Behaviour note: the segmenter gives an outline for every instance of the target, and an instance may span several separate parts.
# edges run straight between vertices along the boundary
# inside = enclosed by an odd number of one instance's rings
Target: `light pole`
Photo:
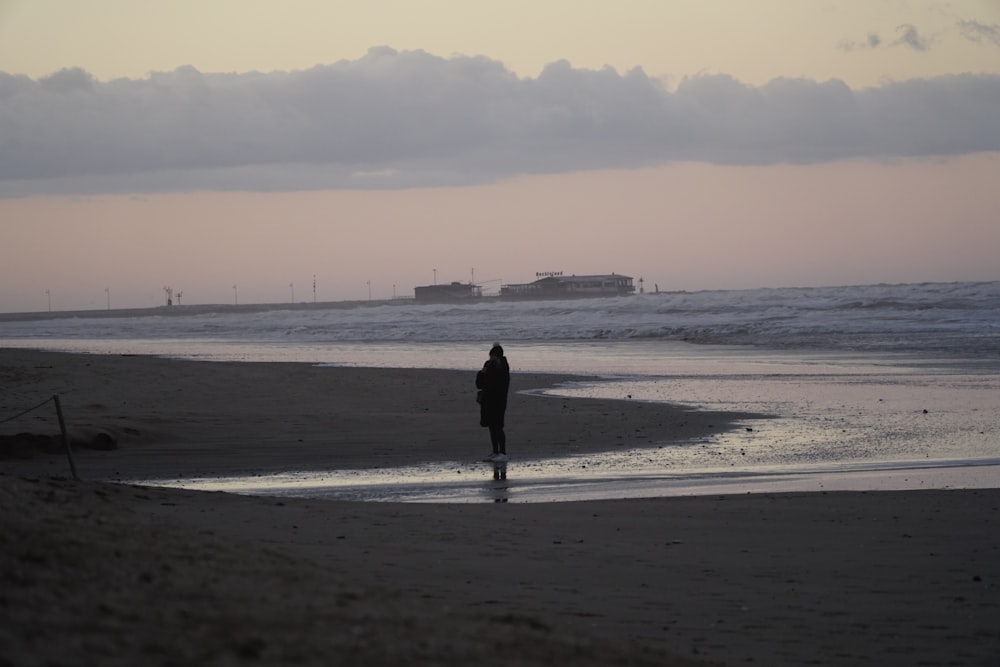
[[[233,285],[234,293],[234,305],[238,305],[238,289],[236,284]]]
[[[109,287],[106,287],[105,290],[107,298],[107,310],[111,310],[110,297],[110,291]]]
[[[436,285],[437,284],[436,275],[436,268],[433,269],[434,277],[434,283],[432,284]]]
[[[50,290],[46,289],[45,293],[46,293],[48,305],[48,311],[51,312],[51,297]]]
[[[368,287],[368,298],[369,302],[372,298],[371,287],[371,282],[369,279],[366,283]]]

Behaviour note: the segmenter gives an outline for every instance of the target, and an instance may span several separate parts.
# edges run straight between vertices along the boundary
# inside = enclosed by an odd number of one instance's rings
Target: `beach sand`
[[[289,364],[239,364],[0,350],[0,420],[59,394],[68,425],[82,441],[104,432],[118,441],[113,451],[74,449],[80,481],[71,480],[65,454],[6,438],[0,456],[0,610],[0,665],[83,664],[480,664],[667,665],[996,665],[1000,654],[1000,490],[762,494],[545,504],[391,504],[258,497],[109,483],[104,480],[401,465],[482,455],[489,440],[477,423],[471,372],[334,368]],[[665,405],[561,399],[514,394],[509,414],[511,451],[544,457],[699,437],[747,416],[695,413]],[[58,433],[53,411],[48,406],[0,426],[0,435]],[[559,377],[516,374],[516,389],[547,387]]]
[[[93,456],[84,448],[77,461],[86,479],[143,479],[298,470],[392,467],[442,460],[479,460],[491,451],[487,430],[479,426],[474,383],[475,371],[330,367],[293,363],[204,362],[121,355],[84,355],[28,350],[0,349],[0,420],[58,393],[70,432],[80,434],[81,444],[95,433],[107,433],[119,443],[116,451]],[[651,444],[659,440],[695,439],[727,428],[733,421],[748,415],[702,412],[635,401],[586,400],[525,395],[521,391],[550,387],[570,376],[513,373],[506,431],[512,456],[542,458]],[[54,411],[50,407],[0,427],[0,433],[59,433]]]

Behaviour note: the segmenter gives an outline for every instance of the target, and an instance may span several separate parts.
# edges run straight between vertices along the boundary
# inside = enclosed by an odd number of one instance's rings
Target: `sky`
[[[620,273],[643,279],[645,290],[690,290],[1000,279],[1000,1],[649,0],[417,1],[241,0],[0,0],[0,313],[161,306],[169,286],[186,304],[348,300],[413,296],[413,286],[455,281],[481,283],[487,293],[547,270],[569,274]]]

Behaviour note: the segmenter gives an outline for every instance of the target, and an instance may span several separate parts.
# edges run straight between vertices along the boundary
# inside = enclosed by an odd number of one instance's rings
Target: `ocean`
[[[860,483],[865,488],[914,483],[996,485],[1000,460],[1000,282],[945,283],[647,293],[628,296],[552,301],[485,300],[466,304],[423,304],[410,300],[347,304],[274,304],[260,307],[180,306],[135,312],[122,311],[7,317],[0,320],[0,345],[111,354],[148,354],[213,361],[296,361],[323,365],[479,369],[492,342],[503,343],[514,372],[557,372],[582,376],[580,381],[544,389],[545,394],[675,403],[691,407],[759,413],[776,416],[700,442],[651,447],[579,460],[510,462],[504,478],[471,487],[454,483],[454,461],[399,471],[276,480],[272,487],[256,491],[376,500],[468,501],[486,498],[559,500],[757,488],[815,488]],[[935,483],[916,471],[964,470],[957,480],[937,474]],[[245,480],[186,482],[245,489]]]
[[[262,351],[269,345],[321,346],[330,343],[462,343],[501,340],[508,342],[680,341],[702,345],[752,346],[783,350],[902,352],[995,358],[1000,354],[1000,282],[946,283],[648,293],[622,297],[550,301],[516,301],[493,298],[469,304],[421,304],[409,299],[314,308],[307,304],[273,304],[252,309],[228,306],[178,306],[139,311],[139,316],[107,317],[115,311],[75,312],[72,317],[47,319],[52,314],[40,313],[37,319],[0,320],[0,339],[128,341],[257,343]]]

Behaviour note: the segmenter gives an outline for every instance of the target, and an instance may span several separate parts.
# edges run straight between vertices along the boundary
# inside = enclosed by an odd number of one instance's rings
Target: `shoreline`
[[[159,484],[175,481],[188,488],[231,489],[244,477],[252,487],[272,476],[285,476],[304,486],[308,477],[331,486],[330,497],[366,498],[365,492],[338,492],[334,487],[351,487],[337,476],[343,472],[359,486],[393,484],[393,473],[406,490],[376,493],[375,500],[463,502],[462,493],[477,495],[475,480],[489,476],[480,459],[488,450],[488,434],[478,426],[478,406],[473,402],[472,371],[435,369],[337,366],[300,362],[209,361],[131,354],[103,354],[0,347],[0,419],[59,393],[81,479]],[[638,400],[567,397],[543,393],[563,383],[596,380],[588,375],[514,372],[507,429],[512,459],[502,490],[514,489],[520,502],[574,501],[551,487],[561,478],[577,488],[596,487],[602,475],[621,478],[604,496],[589,489],[578,498],[655,497],[697,494],[886,490],[1000,487],[996,466],[987,458],[969,460],[893,459],[794,465],[775,461],[752,464],[743,457],[740,442],[769,437],[756,422],[781,415],[704,411],[694,407]],[[28,474],[70,474],[52,405],[0,426],[0,469]],[[183,481],[228,480],[225,485],[183,484]],[[433,487],[450,487],[435,498]],[[641,468],[640,482],[628,479]]]
[[[208,362],[143,356],[99,355],[0,348],[0,419],[59,394],[70,432],[105,433],[118,444],[112,451],[81,450],[77,460],[81,476],[91,479],[143,479],[249,474],[269,472],[396,467],[436,461],[477,460],[489,452],[488,432],[479,426],[473,371],[341,367],[285,362]],[[513,373],[507,427],[510,454],[520,460],[551,458],[697,439],[733,428],[736,422],[765,416],[702,411],[667,404],[538,395],[529,392],[586,376],[534,373]],[[0,425],[0,434],[59,433],[52,411],[34,413],[13,423]],[[30,470],[31,458],[19,462]]]

